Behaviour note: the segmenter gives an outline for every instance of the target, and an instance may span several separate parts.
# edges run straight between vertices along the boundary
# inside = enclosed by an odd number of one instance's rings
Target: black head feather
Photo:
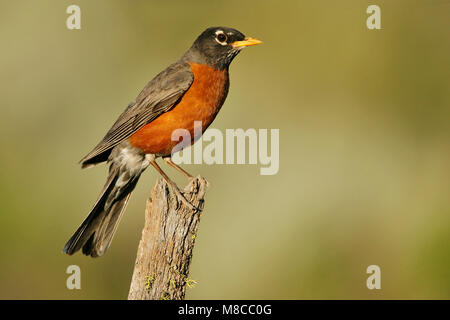
[[[185,55],[186,59],[192,62],[207,64],[219,69],[223,69],[227,68],[236,55],[239,53],[242,48],[237,48],[233,47],[232,42],[241,41],[245,39],[245,35],[238,30],[226,27],[210,27],[203,32],[195,41],[192,46]]]

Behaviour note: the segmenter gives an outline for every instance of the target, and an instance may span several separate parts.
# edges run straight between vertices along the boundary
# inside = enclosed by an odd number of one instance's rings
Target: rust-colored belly
[[[227,71],[216,70],[211,67],[205,65],[190,63],[194,78],[193,83],[181,100],[173,109],[161,115],[150,123],[144,126],[129,138],[131,145],[141,149],[146,153],[164,156],[171,154],[172,150],[180,141],[171,141],[172,132],[177,129],[184,129],[188,130],[191,136],[191,144],[194,139],[194,121],[202,121],[202,133],[211,124],[221,107],[226,97],[228,90],[228,78]]]

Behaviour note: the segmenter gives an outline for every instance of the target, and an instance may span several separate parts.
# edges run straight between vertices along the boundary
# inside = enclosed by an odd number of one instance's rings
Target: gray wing
[[[132,102],[120,116],[99,144],[88,154],[80,161],[84,167],[106,160],[112,148],[132,135],[142,127],[155,119],[162,114],[172,109],[178,102],[191,85],[194,77],[190,69],[190,65],[184,62],[178,61],[167,68],[159,74],[145,86],[134,102]]]

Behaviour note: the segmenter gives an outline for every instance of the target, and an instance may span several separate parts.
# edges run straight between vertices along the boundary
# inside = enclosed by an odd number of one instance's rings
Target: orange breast
[[[211,124],[221,107],[226,97],[228,90],[228,76],[226,70],[220,71],[205,65],[190,63],[194,78],[193,83],[181,100],[173,109],[161,115],[150,123],[144,126],[129,138],[130,144],[148,153],[163,156],[171,155],[172,149],[180,142],[171,140],[172,132],[177,129],[185,129],[189,131],[191,136],[191,144],[194,139],[194,121],[202,121],[202,132]]]

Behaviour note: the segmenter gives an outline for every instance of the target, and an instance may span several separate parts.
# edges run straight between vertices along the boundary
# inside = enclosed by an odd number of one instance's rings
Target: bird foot
[[[170,188],[171,190],[174,194],[176,198],[177,209],[179,209],[182,203],[186,206],[191,210],[195,212],[198,212],[202,210],[198,207],[194,205],[188,200],[186,198],[175,183],[170,183]]]

